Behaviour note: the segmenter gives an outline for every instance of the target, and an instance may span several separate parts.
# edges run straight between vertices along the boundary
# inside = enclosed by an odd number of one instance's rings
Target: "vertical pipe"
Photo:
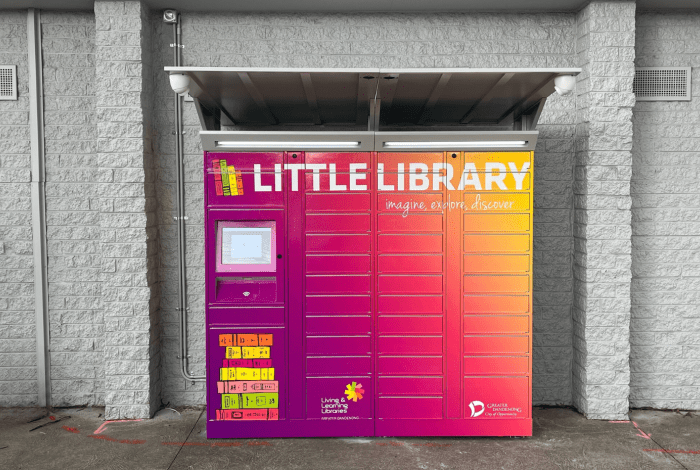
[[[50,383],[48,296],[47,255],[46,228],[44,145],[44,122],[43,87],[40,12],[33,8],[28,9],[27,24],[30,113],[31,173],[32,234],[33,244],[34,284],[34,301],[36,332],[37,380],[38,388],[38,404],[43,407],[51,405]]]
[[[177,211],[176,219],[177,227],[178,255],[178,306],[180,330],[180,358],[181,374],[185,379],[193,381],[205,381],[205,376],[193,376],[188,369],[189,357],[187,327],[187,315],[186,266],[185,211],[184,168],[184,149],[182,115],[182,97],[175,93],[176,135],[175,149],[176,155],[176,189]],[[173,25],[174,66],[180,66],[182,61],[181,54],[181,34],[180,17],[178,13],[177,20]]]

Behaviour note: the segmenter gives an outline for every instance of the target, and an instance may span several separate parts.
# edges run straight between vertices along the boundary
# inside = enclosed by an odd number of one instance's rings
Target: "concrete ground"
[[[339,438],[240,440],[207,440],[203,409],[162,409],[152,420],[117,422],[103,422],[101,408],[63,409],[48,413],[42,409],[6,409],[0,409],[0,468],[5,469],[256,469],[324,469],[518,469],[700,469],[700,413],[649,411],[633,411],[628,422],[590,421],[571,409],[559,408],[534,408],[534,435],[530,438]]]

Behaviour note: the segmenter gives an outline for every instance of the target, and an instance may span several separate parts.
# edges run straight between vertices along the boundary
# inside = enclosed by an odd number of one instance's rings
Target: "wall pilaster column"
[[[100,203],[100,227],[103,264],[102,275],[105,316],[105,419],[148,418],[156,411],[160,401],[160,331],[158,295],[156,197],[151,133],[152,83],[150,48],[150,27],[147,7],[139,1],[95,1],[96,33],[96,81],[98,158],[102,184]]]

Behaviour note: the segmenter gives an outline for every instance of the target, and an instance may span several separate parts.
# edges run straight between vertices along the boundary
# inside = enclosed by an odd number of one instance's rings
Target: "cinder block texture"
[[[635,2],[594,2],[581,9],[577,16],[577,50],[579,65],[584,69],[577,82],[577,113],[574,185],[574,301],[573,315],[574,337],[573,396],[575,406],[589,418],[615,419],[627,416],[629,391],[629,342],[631,255],[631,213],[630,182],[632,170],[632,110],[635,100],[632,90],[634,74]]]
[[[183,64],[187,66],[349,67],[576,67],[575,42],[575,13],[505,13],[335,14],[218,14],[186,12],[182,16],[183,40]],[[571,312],[573,293],[572,258],[573,140],[575,121],[575,98],[552,96],[543,110],[535,159],[535,185],[533,400],[539,404],[571,404],[572,323]],[[155,116],[158,132],[155,142],[158,162],[158,196],[160,219],[161,306],[164,324],[163,401],[181,404],[197,404],[205,401],[203,384],[186,382],[180,375],[177,355],[179,338],[176,307],[177,273],[175,214],[175,191],[173,94],[161,67],[172,64],[172,26],[163,24],[160,14],[153,13],[153,62],[156,103]],[[187,270],[191,372],[199,376],[205,373],[202,149],[198,138],[199,124],[193,103],[184,103],[187,231]]]
[[[151,55],[151,31],[147,8],[140,1],[96,1],[95,6],[96,38],[97,148],[99,177],[104,183],[99,186],[99,213],[102,290],[105,334],[104,353],[106,419],[150,417],[160,404],[160,320],[158,286],[156,196],[153,164],[151,111],[153,106]]]
[[[36,339],[33,284],[34,280],[33,261],[30,178],[31,158],[29,120],[27,15],[25,11],[0,11],[0,64],[17,65],[18,87],[18,101],[0,101],[0,406],[29,406],[38,404],[38,393],[36,369]]]
[[[95,18],[92,12],[41,12],[41,20],[45,111],[46,193],[48,255],[49,309],[51,365],[50,369],[52,405],[57,406],[104,404],[104,331],[101,272],[100,225],[99,201],[101,188],[110,183],[100,170],[96,148],[95,65]]]
[[[631,370],[630,406],[676,409],[700,409],[700,197],[700,129],[700,68],[700,13],[643,12],[637,16],[636,65],[642,67],[692,67],[692,100],[683,102],[637,102],[633,111],[634,134],[632,180],[632,303],[630,364]]]

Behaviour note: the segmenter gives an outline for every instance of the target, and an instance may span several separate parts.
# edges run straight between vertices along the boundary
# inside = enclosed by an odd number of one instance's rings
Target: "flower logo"
[[[346,386],[346,390],[344,392],[347,396],[348,400],[353,400],[351,401],[357,402],[358,400],[363,398],[364,389],[362,388],[362,384],[358,384],[357,382],[353,382]]]

